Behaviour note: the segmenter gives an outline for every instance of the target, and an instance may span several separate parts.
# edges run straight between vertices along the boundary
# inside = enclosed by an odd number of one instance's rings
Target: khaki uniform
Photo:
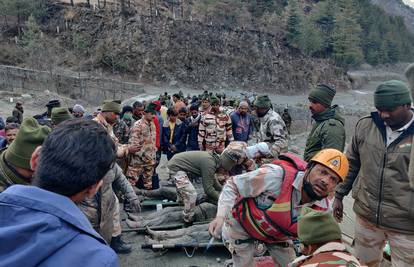
[[[314,252],[310,255],[306,256],[302,256],[298,258],[287,266],[292,267],[314,267],[323,266],[340,267],[344,266],[353,267],[363,266],[358,260],[357,258],[347,251],[345,245],[341,243],[335,242],[330,242],[320,247]]]
[[[129,141],[129,144],[134,145],[138,145],[142,147],[141,150],[130,156],[130,160],[128,169],[126,175],[135,182],[138,181],[140,175],[142,175],[145,189],[152,189],[152,177],[154,170],[156,162],[156,154],[157,150],[156,145],[156,130],[155,125],[153,121],[149,122],[143,118],[136,122],[131,130]]]
[[[279,154],[287,152],[288,146],[288,133],[284,122],[278,113],[269,108],[269,110],[266,115],[261,118],[257,117],[253,120],[254,124],[254,128],[253,135],[252,139],[256,139],[256,143],[263,142],[267,143],[272,154],[273,158],[277,158]]]
[[[105,119],[101,113],[99,113],[93,120],[100,124],[102,126],[106,129],[111,138],[114,142],[117,148],[117,157],[120,158],[124,157],[124,156],[128,155],[128,145],[124,145],[120,144],[118,139],[114,133],[113,128],[109,123],[107,123]]]
[[[199,133],[198,138],[199,146],[200,150],[207,151],[214,151],[220,153],[224,150],[226,142],[233,141],[232,126],[231,119],[227,114],[223,113],[214,114],[210,113],[206,113],[201,119],[199,127]]]

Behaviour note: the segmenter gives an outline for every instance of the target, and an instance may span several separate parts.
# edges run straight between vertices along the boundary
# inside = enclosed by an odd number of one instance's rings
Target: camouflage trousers
[[[133,177],[131,177],[130,181],[132,185],[135,185],[140,177],[141,176],[143,180],[143,182],[145,189],[150,190],[152,189],[152,177],[155,169],[156,163],[155,161],[152,161],[152,163],[148,163],[142,162],[142,164],[135,164],[134,167],[129,166],[129,169],[133,168],[134,172],[133,173],[137,175]]]
[[[112,237],[115,237],[121,235],[122,231],[121,225],[120,210],[120,206],[118,198],[116,197],[115,205],[114,209],[113,218],[113,228]]]
[[[403,234],[388,230],[381,229],[362,218],[357,216],[355,227],[355,256],[360,260],[362,264],[368,265],[370,267],[375,267],[379,266],[382,259],[383,249],[388,239],[391,250],[391,259],[392,267],[405,267],[414,266],[414,235]]]
[[[185,172],[181,171],[176,172],[170,172],[170,176],[173,180],[177,189],[177,201],[184,204],[183,214],[183,218],[185,222],[192,222],[194,218],[196,205],[197,195],[196,190]]]
[[[228,250],[229,250],[232,255],[233,265],[235,267],[247,267],[254,266],[254,256],[255,248],[254,243],[250,236],[249,236],[238,222],[230,215],[223,226],[222,233],[222,237]],[[288,265],[295,257],[295,252],[292,244],[290,247],[283,247],[273,244],[265,244],[276,266],[284,267]]]

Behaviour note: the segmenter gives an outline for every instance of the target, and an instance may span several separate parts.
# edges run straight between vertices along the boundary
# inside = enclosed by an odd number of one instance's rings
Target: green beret
[[[27,118],[23,120],[20,129],[15,139],[5,152],[5,159],[14,166],[30,170],[30,161],[32,154],[37,147],[42,145],[44,140],[50,132],[52,130],[46,126],[40,126],[37,121],[33,118]]]
[[[219,105],[220,104],[220,100],[215,96],[212,96],[210,99],[211,106],[212,105]]]
[[[258,96],[254,102],[254,106],[256,106],[258,108],[270,108],[271,106],[271,101],[267,95],[261,95],[263,96]]]
[[[147,104],[147,106],[145,108],[144,112],[149,113],[156,114],[156,111],[157,105],[151,102],[152,103]]]
[[[391,108],[411,103],[411,95],[409,90],[407,86],[404,82],[396,80],[390,80],[379,85],[376,90],[374,94],[374,101],[375,107],[380,108]]]
[[[53,125],[57,125],[64,121],[72,118],[72,115],[70,114],[68,109],[63,107],[56,107],[52,109],[51,119],[53,124]]]
[[[323,212],[314,210],[308,207],[304,207],[298,221],[298,237],[301,243],[308,245],[324,243],[330,242],[336,240],[341,240],[341,231],[339,225],[338,225],[330,212]]]
[[[117,102],[113,100],[107,100],[103,102],[102,108],[102,112],[112,112],[120,114],[122,110],[121,107],[120,103]]]
[[[336,93],[335,89],[328,86],[329,85],[320,84],[310,91],[308,98],[313,101],[321,104],[325,106],[326,107],[330,107],[332,103],[332,101]]]

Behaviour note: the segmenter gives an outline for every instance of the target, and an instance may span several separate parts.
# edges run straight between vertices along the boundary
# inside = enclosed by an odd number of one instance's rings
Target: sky
[[[403,2],[404,2],[408,5],[409,5],[414,8],[414,0],[403,0]]]

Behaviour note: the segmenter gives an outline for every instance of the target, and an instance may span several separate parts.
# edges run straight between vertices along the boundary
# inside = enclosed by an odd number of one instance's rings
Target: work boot
[[[121,235],[119,235],[115,237],[112,237],[110,246],[116,253],[121,254],[127,254],[131,252],[132,250],[132,246],[126,243],[122,240]]]

